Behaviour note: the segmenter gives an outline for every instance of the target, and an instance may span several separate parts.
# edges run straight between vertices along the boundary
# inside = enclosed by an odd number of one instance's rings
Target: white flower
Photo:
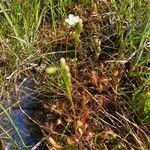
[[[70,26],[74,26],[78,23],[82,23],[82,19],[78,16],[74,16],[73,14],[69,14],[69,17],[65,19],[65,22],[69,24]]]

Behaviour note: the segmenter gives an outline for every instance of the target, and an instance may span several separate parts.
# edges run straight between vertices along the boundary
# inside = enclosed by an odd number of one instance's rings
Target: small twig
[[[150,144],[150,139],[149,138],[143,130],[142,128],[141,130],[140,126],[139,128],[137,124],[130,121],[129,119],[117,112],[115,113],[122,118],[127,122],[131,124],[138,129],[140,129],[138,130],[142,132],[140,133],[143,133],[147,139]]]
[[[34,147],[33,146],[31,150],[36,150],[42,143],[43,142],[49,137],[51,136],[49,135],[39,141]]]
[[[13,73],[6,78],[8,80],[12,78],[15,74],[17,71],[16,69]]]
[[[23,114],[34,123],[43,129],[44,129],[47,130],[45,129],[50,130],[48,128],[44,127],[39,123],[33,119],[24,111],[20,105],[19,106],[19,107]]]
[[[133,53],[128,59],[124,60],[112,60],[104,61],[107,63],[120,63],[124,64],[130,61],[136,54],[139,50],[139,49]]]

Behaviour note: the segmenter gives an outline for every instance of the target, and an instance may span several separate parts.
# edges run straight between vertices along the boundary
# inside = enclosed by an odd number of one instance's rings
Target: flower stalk
[[[75,60],[77,60],[77,51],[79,47],[80,41],[81,43],[80,36],[80,35],[83,30],[83,25],[82,20],[79,16],[75,16],[72,14],[70,14],[68,18],[65,19],[65,22],[70,26],[74,28],[75,34],[75,45],[76,43],[75,50]]]
[[[75,110],[74,103],[72,98],[71,89],[72,91],[71,87],[72,89],[71,77],[70,70],[64,58],[61,58],[60,61],[60,70],[62,74],[63,87],[64,87],[66,94],[70,102],[73,113],[75,116]]]

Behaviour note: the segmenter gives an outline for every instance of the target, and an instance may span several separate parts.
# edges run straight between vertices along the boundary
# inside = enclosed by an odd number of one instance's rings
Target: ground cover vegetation
[[[0,0],[0,82],[1,114],[5,112],[9,114],[9,109],[3,107],[3,103],[7,101],[12,90],[17,90],[18,83],[23,77],[37,74],[41,77],[37,80],[38,88],[38,92],[51,95],[50,100],[46,100],[41,103],[41,107],[43,107],[45,120],[44,124],[40,119],[34,118],[40,128],[43,135],[42,141],[47,145],[48,149],[68,149],[126,150],[130,149],[139,150],[150,150],[150,51],[150,0],[58,0]],[[67,21],[69,14],[73,14],[71,19],[77,19],[77,21]]]

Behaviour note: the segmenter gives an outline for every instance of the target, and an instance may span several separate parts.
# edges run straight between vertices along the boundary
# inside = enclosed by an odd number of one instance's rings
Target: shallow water
[[[40,131],[39,127],[30,119],[28,118],[32,118],[32,119],[36,118],[36,115],[40,115],[38,117],[40,118],[41,105],[42,95],[36,92],[36,86],[37,88],[36,80],[34,76],[30,76],[30,77],[24,79],[23,81],[19,87],[19,92],[14,92],[10,95],[12,105],[16,100],[20,100],[19,104],[12,108],[11,114],[9,111],[10,118],[4,112],[0,117],[0,124],[2,127],[0,130],[2,136],[1,139],[6,139],[8,138],[10,140],[4,140],[5,146],[4,150],[13,150],[14,147],[17,147],[17,149],[25,150],[28,149],[32,149],[42,138],[42,134]],[[44,143],[37,148],[35,149],[40,150],[46,150],[46,147]],[[2,130],[2,128],[6,130],[7,131],[9,131],[8,134]],[[10,120],[11,117],[12,121]],[[10,136],[9,138],[7,137]]]

